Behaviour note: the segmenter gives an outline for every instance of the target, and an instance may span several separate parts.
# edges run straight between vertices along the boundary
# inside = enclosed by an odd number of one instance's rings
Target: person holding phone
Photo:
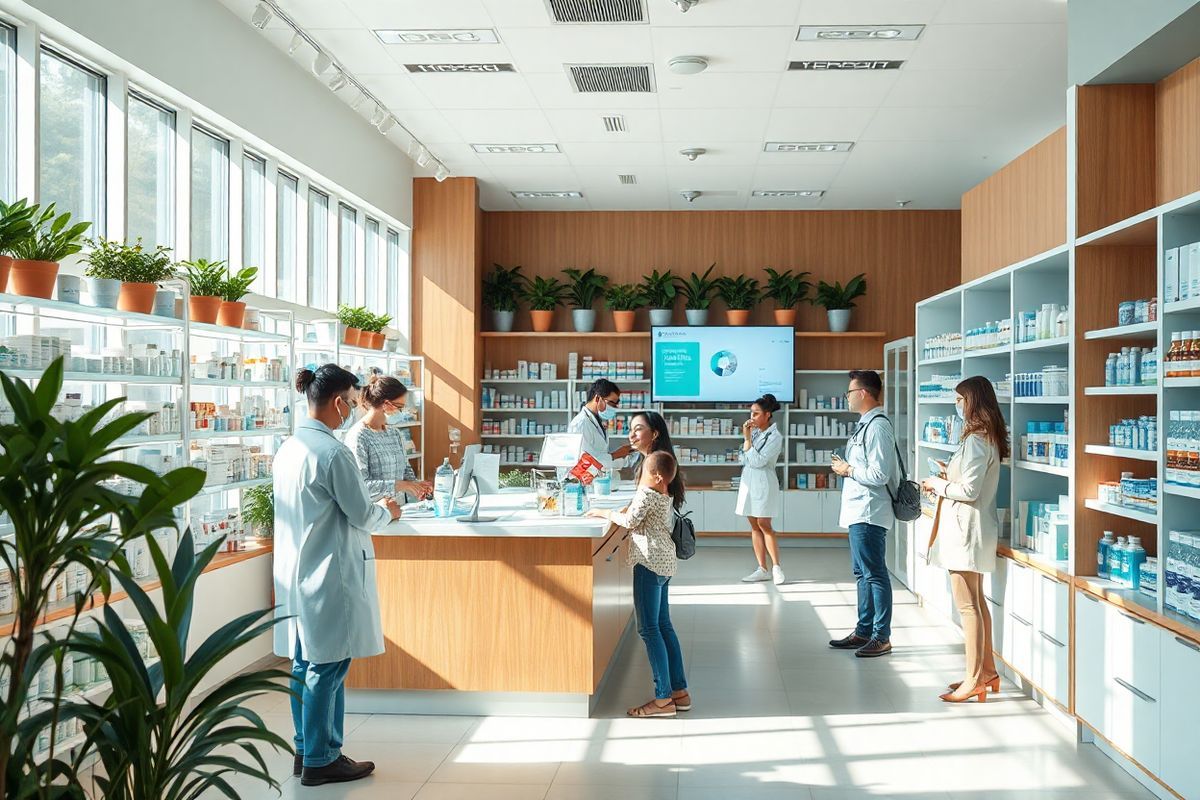
[[[743,443],[742,452],[743,467],[735,512],[748,518],[751,529],[752,544],[757,563],[755,571],[743,578],[743,582],[761,582],[772,580],[777,585],[784,584],[785,578],[780,559],[778,541],[772,526],[772,516],[779,511],[780,489],[776,466],[783,447],[783,439],[773,420],[773,415],[781,407],[774,395],[767,393],[751,404],[749,418],[742,426]],[[767,571],[767,557],[769,553],[772,564],[771,571]]]
[[[402,493],[416,501],[432,497],[432,483],[418,480],[405,448],[405,439],[401,428],[394,426],[403,410],[408,390],[397,378],[377,374],[372,376],[360,393],[359,400],[366,413],[348,431],[344,440],[346,447],[352,452],[373,499]]]

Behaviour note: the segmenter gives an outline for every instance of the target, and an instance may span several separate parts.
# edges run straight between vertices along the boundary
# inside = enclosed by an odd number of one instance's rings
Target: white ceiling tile
[[[357,76],[372,94],[399,116],[401,111],[409,109],[430,109],[434,108],[429,98],[424,95],[407,74],[398,73],[383,75],[366,74]]]
[[[555,134],[545,117],[540,111],[517,110],[443,110],[442,114],[449,124],[459,131],[462,138],[471,143],[542,144],[555,142]]]
[[[787,72],[782,76],[774,103],[775,108],[802,107],[823,107],[874,108],[882,104],[895,84],[900,71],[844,72]]]
[[[508,165],[493,161],[487,164],[494,178],[503,183],[510,191],[578,191],[583,189],[570,165],[536,165],[525,163],[515,163]]]
[[[760,144],[760,153],[756,163],[762,168],[771,169],[778,167],[802,168],[838,166],[844,164],[853,152],[778,152],[765,152]]]
[[[663,147],[660,142],[599,143],[593,142],[570,142],[562,145],[574,165],[598,166],[611,165],[611,171],[615,174],[631,167],[660,165],[664,163]]]
[[[670,75],[667,63],[671,57],[689,55],[702,56],[709,61],[708,72],[777,72],[785,66],[786,56],[795,32],[789,27],[772,27],[683,28],[673,27],[650,28],[659,75]]]
[[[396,73],[402,70],[389,56],[386,48],[370,31],[359,30],[326,30],[319,32],[318,39],[327,52],[334,54],[337,61],[346,69],[353,73],[379,74]]]
[[[503,27],[550,27],[555,25],[551,17],[544,0],[480,0],[488,12],[495,25]]]
[[[776,108],[771,112],[764,138],[767,141],[855,141],[861,136],[877,113],[878,109],[827,107],[823,108]]]
[[[434,110],[410,109],[396,115],[399,120],[422,141],[453,141],[460,140],[461,136],[457,130],[449,124],[439,111]]]
[[[565,70],[551,73],[525,74],[526,82],[543,109],[604,109],[608,114],[615,108],[640,109],[654,109],[658,107],[660,95],[651,93],[578,93],[572,88],[569,77]]]
[[[362,23],[353,13],[344,0],[288,0],[280,6],[298,25],[311,30],[334,29],[353,29],[362,27]]]
[[[1047,65],[1060,62],[1064,77],[1066,68],[1066,24],[1027,25],[991,24],[987,25],[940,25],[927,28],[906,66],[915,69],[976,69],[1019,70],[1035,61]]]
[[[564,64],[602,64],[653,63],[653,53],[649,28],[645,26],[608,26],[604,25],[576,26],[563,25],[552,28],[511,28],[502,30],[504,41],[514,54],[517,68],[527,73],[564,72]]]
[[[726,142],[706,141],[695,139],[681,139],[665,142],[661,145],[664,161],[667,165],[694,164],[729,166],[734,165],[750,165],[756,162],[763,148],[762,139],[738,142]],[[680,152],[683,148],[702,147],[708,151],[694,162],[690,162]]]
[[[498,175],[515,175],[519,177],[527,172],[542,170],[571,170],[572,166],[566,153],[517,154],[503,153],[479,153],[478,158]]]
[[[653,26],[697,28],[711,26],[727,27],[742,26],[778,26],[793,27],[797,19],[797,0],[705,0],[685,13],[680,12],[676,6],[664,0],[646,0],[649,19]]]
[[[528,87],[523,76],[515,73],[496,73],[492,74],[414,74],[410,76],[412,82],[436,107],[447,111],[465,109],[538,109],[538,102]]]
[[[971,23],[977,24],[1004,23],[1058,23],[1065,24],[1067,20],[1067,0],[1006,0],[999,2],[992,0],[953,0],[953,2],[946,2],[934,20],[936,24],[948,24]]]
[[[479,0],[439,0],[433,3],[402,0],[343,0],[363,25],[373,29],[403,29],[407,30],[437,28],[492,28],[493,24],[490,15]]]
[[[861,138],[864,141],[956,141],[972,142],[982,153],[999,143],[1023,141],[1029,130],[1028,123],[1022,118],[1009,116],[1001,109],[982,107],[965,108],[881,108]]]
[[[724,191],[736,191],[745,194],[751,183],[751,173],[742,166],[705,165],[685,162],[681,165],[667,165],[668,184],[674,191],[694,190],[719,192]]]
[[[821,190],[829,187],[841,169],[841,165],[803,165],[773,164],[771,165],[759,165],[753,169],[751,182],[754,189],[771,190]]]
[[[990,70],[920,70],[904,69],[899,71],[893,89],[881,105],[904,107],[970,107],[983,105],[999,108],[1011,107],[1014,102],[1019,102],[1031,92],[1042,91],[1043,86],[1054,92],[1060,92],[1061,105],[1065,106],[1065,90],[1062,85],[1065,81],[1055,82],[1051,76],[1045,76],[1044,80],[1031,82],[1022,74],[1017,72]]]
[[[660,108],[689,108],[702,109],[725,108],[733,109],[750,108],[769,108],[774,100],[780,81],[780,75],[767,73],[705,73],[694,76],[678,76],[660,71],[657,97]]]
[[[587,142],[621,144],[633,142],[659,142],[661,138],[660,116],[657,110],[623,110],[616,106],[612,111],[600,110],[577,110],[557,109],[544,112],[560,141],[569,142]],[[603,117],[611,114],[623,117],[625,133],[610,133],[604,128]]]
[[[402,68],[407,64],[503,63],[513,63],[514,58],[509,48],[502,44],[438,45],[405,44],[401,45],[389,44],[382,47],[395,64]]]
[[[961,0],[855,0],[851,3],[844,0],[800,0],[799,25],[889,25],[928,24],[933,22],[943,5],[957,3]],[[1009,0],[992,0],[1000,4]]]
[[[666,109],[661,112],[663,137],[669,140],[692,140],[695,146],[704,146],[704,142],[728,142],[761,140],[766,127],[769,111],[765,109],[742,109],[737,111],[690,109]]]

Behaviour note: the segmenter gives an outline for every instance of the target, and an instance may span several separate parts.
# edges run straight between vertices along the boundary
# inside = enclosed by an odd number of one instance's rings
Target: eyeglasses
[[[619,408],[620,404],[620,398],[616,399],[604,398],[605,402],[607,405],[615,408]]]
[[[844,398],[848,399],[849,396],[855,392],[862,391],[865,389],[863,387],[854,388],[850,389],[843,393]]]

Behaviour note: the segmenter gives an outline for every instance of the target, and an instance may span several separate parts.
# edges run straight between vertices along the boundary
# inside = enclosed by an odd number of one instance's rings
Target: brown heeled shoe
[[[1000,677],[996,676],[982,685],[993,693],[998,693],[1000,690]],[[957,682],[949,684],[948,688],[952,691],[956,690],[961,686],[962,682]]]
[[[964,697],[956,698],[952,693],[948,693],[940,695],[941,700],[948,703],[963,703],[975,697],[981,703],[985,703],[987,699],[987,687],[983,686],[976,689]]]

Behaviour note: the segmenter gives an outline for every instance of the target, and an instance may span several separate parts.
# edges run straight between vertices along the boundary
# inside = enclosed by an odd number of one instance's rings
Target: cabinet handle
[[[612,553],[606,558],[606,562],[612,562],[615,556],[619,549],[619,545],[616,547],[614,547]]]
[[[1186,647],[1195,651],[1200,652],[1200,645],[1180,637],[1174,637],[1177,642]]]
[[[1010,615],[1017,621],[1027,626],[1031,626],[1031,622],[1030,622],[1014,612]]]
[[[1080,593],[1084,598],[1094,603],[1099,604],[1100,600],[1087,593]]]
[[[1055,585],[1062,585],[1063,582],[1049,575],[1043,573],[1041,576],[1043,579]]]
[[[1146,621],[1140,618],[1130,614],[1123,611],[1119,611],[1120,615],[1140,625],[1145,625]]]
[[[1039,634],[1045,639],[1050,642],[1059,647],[1066,647],[1066,645],[1043,631],[1039,631]]]
[[[1150,703],[1154,703],[1157,701],[1154,698],[1145,693],[1118,677],[1114,677],[1114,681],[1143,700]]]

